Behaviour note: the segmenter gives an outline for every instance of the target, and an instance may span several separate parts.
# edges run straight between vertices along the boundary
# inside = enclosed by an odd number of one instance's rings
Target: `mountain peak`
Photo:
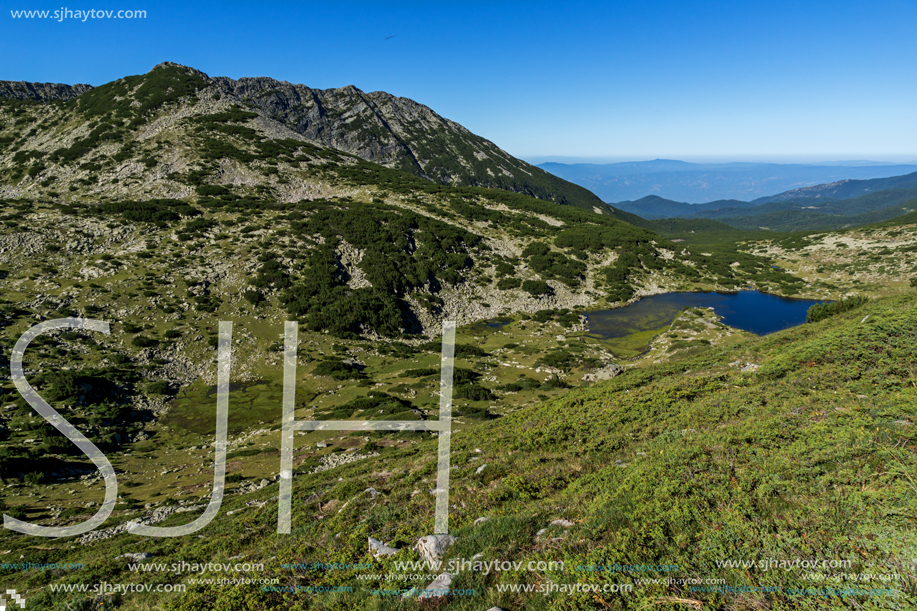
[[[95,88],[0,82],[0,97],[37,100],[73,100],[61,112],[77,111],[82,119],[98,117],[113,128],[88,127],[91,137],[83,137],[78,130],[53,142],[59,158],[82,159],[101,146],[107,153],[131,158],[133,144],[149,137],[150,125],[159,129],[200,113],[204,108],[245,113],[253,111],[270,124],[270,132],[280,139],[297,134],[322,145],[441,184],[500,189],[524,194],[555,203],[578,206],[592,211],[609,212],[605,204],[589,191],[513,157],[492,143],[415,101],[382,92],[365,93],[353,85],[323,90],[263,77],[245,78],[211,77],[195,68],[165,60],[144,74],[125,77]],[[219,125],[220,121],[209,122],[210,129],[225,135],[247,132],[252,127]],[[51,148],[51,140],[33,146]],[[133,131],[146,125],[143,136]],[[218,156],[222,152],[214,149],[206,154]],[[208,128],[198,124],[196,134]],[[46,155],[49,151],[42,150],[35,155]]]
[[[201,78],[208,80],[211,78],[205,73],[192,67],[169,61],[164,61],[154,66],[149,72],[150,73],[158,70],[169,69],[177,69],[188,74],[192,74]]]

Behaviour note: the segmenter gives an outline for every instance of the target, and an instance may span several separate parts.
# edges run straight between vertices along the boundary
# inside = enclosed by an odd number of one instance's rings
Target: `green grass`
[[[279,420],[282,401],[282,386],[271,384],[263,380],[258,382],[230,385],[230,404],[228,422],[228,430],[234,434],[257,427],[259,423],[268,422],[272,424]],[[215,412],[216,398],[216,387],[200,383],[196,383],[181,392],[176,398],[168,414],[162,422],[165,427],[183,431],[210,438],[214,433],[216,424]]]
[[[480,574],[460,573],[454,587],[476,588],[478,597],[449,597],[449,609],[509,608],[544,609],[637,609],[671,596],[700,601],[708,608],[844,609],[854,600],[865,609],[907,608],[917,602],[910,549],[915,543],[917,457],[910,450],[917,396],[913,363],[917,357],[917,303],[910,296],[876,300],[825,320],[669,363],[627,371],[614,379],[504,416],[494,422],[478,421],[453,435],[451,532],[460,539],[447,558],[467,558],[482,552],[485,559],[565,561],[566,566],[605,564],[678,564],[677,573],[648,575],[567,571]],[[435,479],[435,441],[415,435],[380,435],[382,457],[314,475],[296,475],[293,535],[275,535],[276,485],[251,496],[227,497],[220,516],[203,531],[206,539],[148,540],[142,546],[160,561],[208,561],[240,554],[266,564],[265,576],[301,586],[350,585],[354,594],[264,594],[256,588],[191,586],[184,596],[124,597],[123,608],[205,609],[408,609],[395,598],[370,596],[366,589],[386,584],[355,579],[353,571],[300,572],[280,569],[281,562],[376,562],[370,574],[394,571],[392,560],[375,561],[367,554],[367,535],[404,548],[432,528],[433,496],[411,494]],[[788,589],[831,585],[805,579],[803,570],[720,569],[717,560],[814,558],[852,561],[846,572],[903,574],[899,598],[790,596]],[[551,596],[498,593],[499,583],[626,583],[649,576],[720,578],[733,587],[754,585],[783,588],[782,594],[730,594],[688,591],[685,586],[639,585],[629,594]],[[132,546],[130,535],[122,535],[92,545],[91,572],[110,582],[147,581],[111,559]],[[36,604],[53,605],[55,597],[40,589],[41,576],[19,574],[10,582],[29,592]],[[54,551],[29,551],[27,559],[87,560],[86,550],[57,546]],[[535,533],[560,516],[575,523],[536,540]],[[3,545],[23,552],[31,542],[6,533]],[[269,500],[265,508],[236,512],[248,498]],[[758,372],[742,373],[728,364],[737,361],[759,363]],[[85,577],[67,573],[53,579],[72,583]],[[383,495],[373,500],[360,492],[370,486]],[[179,513],[164,524],[187,522],[188,516]],[[491,518],[483,526],[471,524],[480,516]],[[406,549],[400,559],[417,558]]]

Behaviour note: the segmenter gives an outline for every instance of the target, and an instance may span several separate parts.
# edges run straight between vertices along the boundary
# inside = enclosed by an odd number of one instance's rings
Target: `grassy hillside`
[[[759,229],[777,231],[828,231],[861,226],[893,218],[912,211],[917,205],[917,199],[913,199],[885,208],[858,213],[846,214],[825,213],[815,209],[779,211],[750,216],[722,217],[721,221],[738,229]]]
[[[772,258],[777,266],[803,279],[807,286],[817,286],[821,283],[828,283],[842,294],[866,294],[874,296],[891,295],[909,289],[910,278],[917,273],[913,255],[917,247],[917,225],[912,212],[889,221],[831,232],[806,232],[763,234],[743,244],[747,252]]]
[[[739,229],[717,220],[700,219],[669,218],[646,221],[644,226],[658,232],[671,240],[678,240],[689,245],[710,245],[722,247],[728,247],[750,239],[770,237],[774,235],[766,231],[758,230]]]
[[[828,320],[656,366],[629,371],[612,380],[453,434],[451,531],[458,539],[445,558],[563,561],[565,570],[459,572],[452,587],[473,590],[475,595],[446,597],[420,607],[459,609],[615,609],[666,608],[905,609],[917,604],[917,572],[914,560],[917,458],[912,450],[917,394],[913,369],[917,332],[914,295],[874,301]],[[227,499],[220,516],[198,538],[141,540],[125,534],[83,546],[63,541],[35,548],[30,540],[4,533],[4,546],[32,561],[84,561],[95,577],[113,583],[176,582],[175,575],[131,572],[118,554],[139,551],[154,554],[146,563],[226,561],[230,556],[265,564],[261,577],[277,578],[282,586],[301,587],[297,593],[264,592],[259,588],[191,585],[183,595],[69,596],[49,594],[46,581],[79,582],[78,572],[10,574],[3,581],[20,587],[39,608],[96,608],[103,599],[126,609],[408,609],[419,603],[371,592],[400,585],[361,576],[396,573],[395,560],[420,560],[409,544],[432,528],[433,497],[425,492],[435,474],[435,441],[419,439],[383,446],[371,464],[358,461],[316,474],[296,473],[293,534],[275,535],[277,485]],[[500,586],[525,583],[539,588],[549,583],[633,586],[632,592],[587,594],[500,592]],[[373,564],[370,570],[317,570],[283,568],[284,563]],[[850,563],[839,569],[775,568],[798,559]],[[402,550],[387,560],[374,559],[367,549],[368,536]],[[601,571],[594,566],[677,566],[677,570]],[[879,595],[824,593],[852,587],[891,590]],[[764,561],[753,568],[723,568],[723,561]],[[306,587],[348,589],[332,593],[308,593]],[[549,526],[556,519],[570,520],[571,526]],[[180,514],[162,524],[187,522]]]
[[[626,201],[615,203],[616,207],[646,219],[656,219],[677,217],[682,218],[692,217],[704,211],[716,211],[720,209],[727,209],[731,210],[746,207],[755,207],[755,204],[736,200],[721,200],[700,204],[692,204],[670,200],[658,196],[650,195],[635,201]]]

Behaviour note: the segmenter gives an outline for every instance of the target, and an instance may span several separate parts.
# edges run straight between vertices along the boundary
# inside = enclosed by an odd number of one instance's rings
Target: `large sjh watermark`
[[[452,388],[454,362],[455,322],[445,321],[443,327],[439,421],[296,421],[294,417],[295,401],[295,379],[297,355],[298,331],[297,322],[287,322],[285,328],[283,414],[281,456],[280,488],[277,532],[286,534],[291,532],[291,510],[293,447],[294,434],[296,430],[377,431],[439,431],[435,521],[434,534],[448,534],[448,525]]]
[[[294,434],[297,430],[382,431],[430,431],[439,433],[436,499],[434,534],[448,534],[452,395],[456,324],[450,320],[443,323],[439,421],[297,421],[294,416],[295,404],[298,324],[287,321],[285,326],[283,413],[277,533],[288,534],[291,530],[291,512]],[[10,367],[11,379],[24,400],[41,416],[77,446],[101,472],[105,483],[105,499],[94,516],[80,524],[64,527],[38,526],[4,514],[4,528],[32,536],[61,537],[82,535],[95,529],[109,517],[115,507],[118,485],[114,469],[105,454],[45,401],[38,394],[26,380],[23,367],[23,356],[30,342],[40,335],[54,330],[68,328],[109,333],[109,325],[106,321],[76,318],[63,318],[39,323],[24,333],[14,345]],[[160,527],[130,522],[127,529],[130,533],[150,537],[174,537],[195,533],[210,523],[219,511],[224,496],[227,447],[227,430],[232,337],[232,322],[220,321],[218,333],[216,418],[214,470],[214,481],[210,500],[203,514],[187,525]]]

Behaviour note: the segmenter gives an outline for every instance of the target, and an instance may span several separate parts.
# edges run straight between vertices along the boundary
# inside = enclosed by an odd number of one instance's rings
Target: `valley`
[[[710,217],[643,218],[506,154],[491,143],[409,99],[350,88],[320,90],[264,78],[232,80],[167,62],[146,73],[92,88],[6,84],[0,88],[0,471],[5,515],[43,525],[77,525],[92,516],[104,500],[105,483],[81,451],[40,418],[16,390],[9,375],[11,346],[37,322],[74,317],[108,321],[111,334],[59,330],[35,339],[24,355],[25,375],[38,392],[105,453],[119,476],[116,510],[101,528],[76,538],[41,539],[0,531],[0,581],[28,596],[30,608],[195,611],[206,609],[637,609],[678,605],[698,609],[875,609],[905,609],[917,603],[914,520],[914,377],[917,221],[908,211],[874,218],[857,208],[867,196],[874,212],[888,195],[833,192],[826,215],[867,214],[862,224],[788,230],[799,218],[796,199],[763,203],[794,217],[771,230],[709,207]],[[419,598],[402,590],[428,587],[438,571],[402,588],[405,563],[431,559],[420,538],[433,534],[438,465],[436,432],[315,431],[295,435],[291,534],[277,534],[283,382],[284,321],[299,321],[296,420],[435,420],[439,413],[443,323],[456,321],[449,502],[451,543],[434,557],[529,563],[544,570],[449,573],[450,594]],[[125,531],[131,519],[161,526],[187,524],[203,512],[213,487],[218,325],[233,321],[225,499],[210,525],[186,538],[142,537]],[[756,557],[841,559],[852,573],[894,575],[894,594],[809,597],[797,593],[833,580],[797,571],[740,568],[724,562]],[[808,317],[798,301],[792,323],[757,320],[762,336],[727,324],[714,290],[723,301],[757,300],[739,313],[747,322],[785,297],[832,303]],[[247,563],[261,567],[249,582],[227,583],[156,567],[183,563]],[[88,583],[170,586],[154,592],[59,590]],[[573,569],[617,565],[676,568],[643,573]],[[568,596],[542,595],[552,585],[583,586]],[[20,571],[16,562],[81,567]],[[657,212],[681,207],[653,200]]]

